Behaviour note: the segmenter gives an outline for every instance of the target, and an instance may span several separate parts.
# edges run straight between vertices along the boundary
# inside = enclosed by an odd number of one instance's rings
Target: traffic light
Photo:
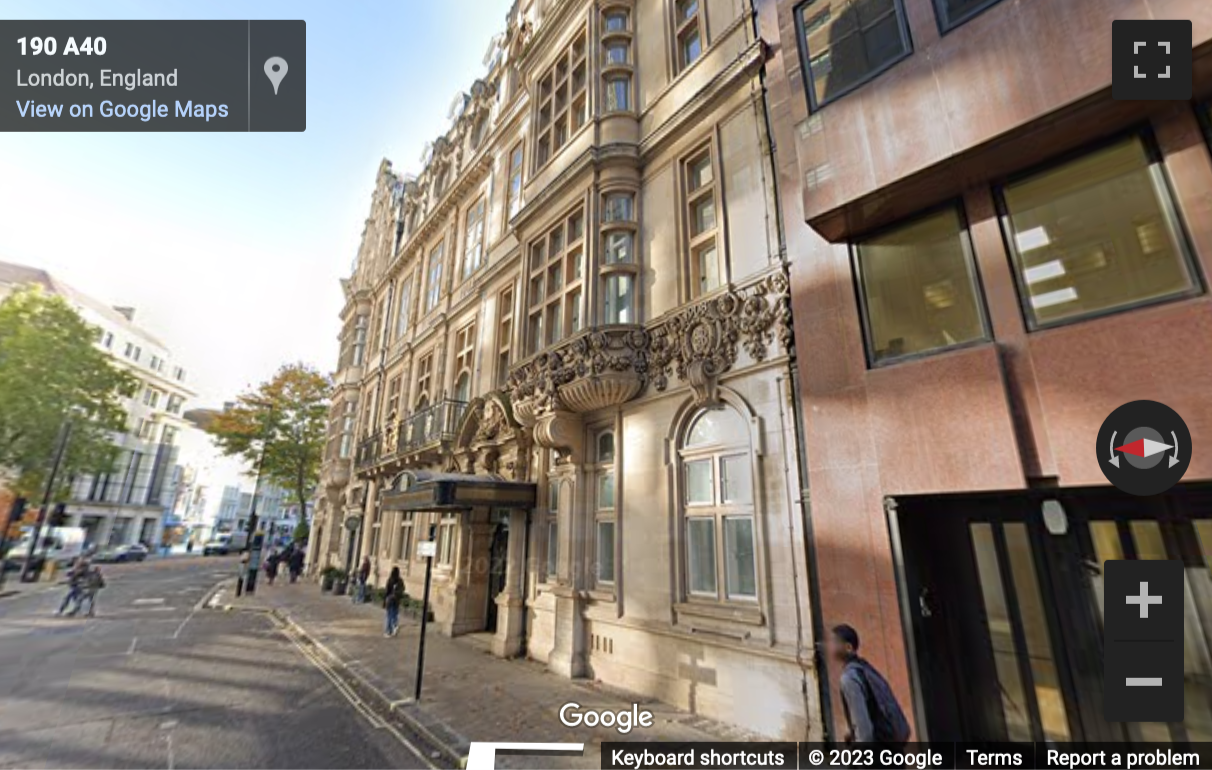
[[[66,504],[61,502],[55,505],[49,520],[49,526],[54,527],[61,527],[66,526],[67,522],[66,511]]]

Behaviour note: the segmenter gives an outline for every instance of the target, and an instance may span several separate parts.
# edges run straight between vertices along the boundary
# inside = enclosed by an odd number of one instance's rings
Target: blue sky
[[[378,163],[387,156],[399,170],[417,171],[424,144],[447,130],[447,106],[483,72],[482,59],[492,36],[503,29],[510,0],[407,0],[208,2],[4,2],[0,2],[0,18],[97,19],[303,19],[307,22],[308,126],[304,134],[0,133],[0,259],[47,268],[78,289],[116,305],[134,305],[144,326],[167,343],[189,371],[201,404],[216,404],[270,375],[283,361],[304,360],[327,370],[335,366],[341,297],[338,280],[347,274],[357,248]]]

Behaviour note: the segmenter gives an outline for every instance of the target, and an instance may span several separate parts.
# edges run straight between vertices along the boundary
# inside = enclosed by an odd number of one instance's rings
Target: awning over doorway
[[[460,511],[479,506],[507,508],[534,508],[537,500],[537,489],[534,483],[509,481],[496,476],[418,471],[404,471],[382,495],[382,511]]]

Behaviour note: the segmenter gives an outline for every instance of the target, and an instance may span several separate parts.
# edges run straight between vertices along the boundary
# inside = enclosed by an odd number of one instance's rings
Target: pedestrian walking
[[[267,584],[273,586],[277,576],[279,568],[281,556],[276,550],[271,550],[266,559],[264,567],[266,576]]]
[[[845,743],[875,743],[891,748],[902,748],[909,740],[911,729],[901,707],[886,680],[875,667],[858,655],[860,641],[857,631],[849,625],[842,624],[833,628],[826,644],[829,655],[843,664],[840,686],[848,730]]]
[[[68,591],[57,611],[56,615],[63,615],[68,606],[74,603],[78,604],[87,579],[89,568],[89,562],[85,557],[81,556],[76,558],[67,575],[68,583]]]
[[[353,598],[353,603],[362,603],[366,601],[366,592],[371,569],[371,564],[369,556],[364,556],[361,564],[355,576],[355,590]]]
[[[302,548],[295,544],[288,560],[288,565],[290,576],[290,583],[296,583],[303,570],[305,558],[305,554]]]
[[[383,604],[386,615],[385,636],[390,637],[395,636],[399,629],[399,613],[401,604],[405,594],[405,587],[398,567],[393,567],[385,587]]]
[[[105,587],[106,583],[99,567],[94,566],[89,571],[87,575],[84,588],[77,605],[69,614],[74,615],[87,603],[88,607],[86,617],[95,617],[96,602],[99,591]]]

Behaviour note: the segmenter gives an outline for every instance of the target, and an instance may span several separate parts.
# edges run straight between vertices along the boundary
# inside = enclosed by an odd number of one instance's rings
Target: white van
[[[85,548],[86,530],[81,527],[44,527],[41,533],[40,542],[34,553],[34,569],[41,569],[47,559],[61,566],[68,565],[83,553]],[[4,560],[4,565],[6,569],[20,568],[26,560],[33,537],[32,529],[25,532],[19,540],[9,548]]]

